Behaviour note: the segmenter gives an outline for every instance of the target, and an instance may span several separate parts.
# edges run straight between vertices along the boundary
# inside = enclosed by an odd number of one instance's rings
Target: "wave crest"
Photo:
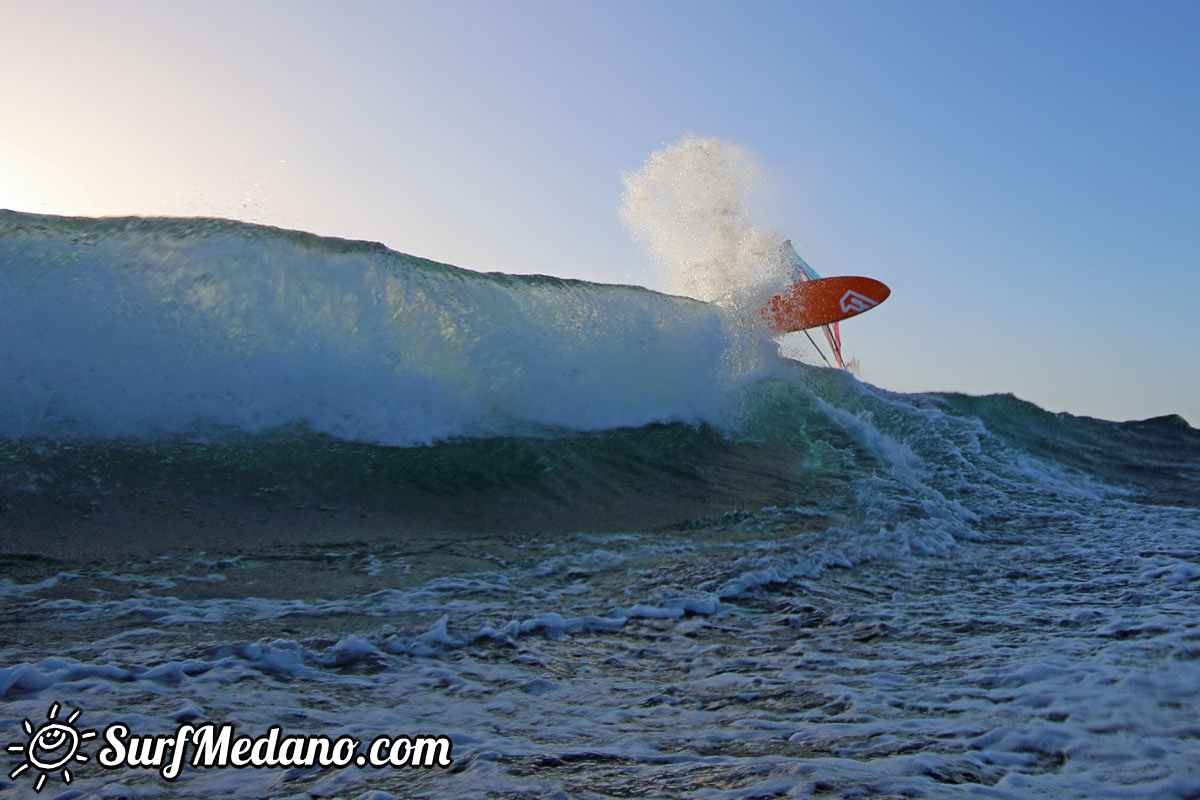
[[[478,273],[391,251],[381,245],[326,238],[224,220],[170,219],[78,219],[0,212],[0,338],[21,343],[0,355],[0,382],[10,388],[0,400],[0,435],[105,437],[174,434],[209,425],[257,432],[297,424],[344,439],[402,446],[466,436],[513,435],[556,429],[587,431],[676,421],[718,423],[729,413],[731,389],[775,358],[769,343],[731,333],[720,308],[635,287],[601,285],[546,277]]]

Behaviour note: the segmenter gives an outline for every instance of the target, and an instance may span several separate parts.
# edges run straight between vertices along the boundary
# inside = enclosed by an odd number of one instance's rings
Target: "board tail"
[[[783,242],[784,257],[793,265],[793,283],[799,283],[804,281],[820,279],[820,275],[798,254],[790,240]],[[836,364],[839,368],[846,369],[841,350],[840,331],[836,322],[831,325],[821,325]],[[828,365],[829,361],[810,335],[809,339],[817,349],[822,358]]]

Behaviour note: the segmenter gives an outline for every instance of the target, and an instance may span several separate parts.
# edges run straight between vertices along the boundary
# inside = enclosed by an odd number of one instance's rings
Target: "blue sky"
[[[476,269],[542,273],[665,288],[665,279],[620,223],[621,175],[682,135],[717,137],[746,148],[764,171],[763,221],[780,229],[821,273],[880,277],[895,291],[886,305],[843,326],[847,352],[863,361],[865,379],[890,389],[1014,393],[1048,408],[1121,420],[1177,412],[1200,426],[1200,254],[1200,4],[1192,2],[891,2],[517,2],[329,2],[0,2],[0,207],[65,214],[219,215],[386,243],[395,249]]]

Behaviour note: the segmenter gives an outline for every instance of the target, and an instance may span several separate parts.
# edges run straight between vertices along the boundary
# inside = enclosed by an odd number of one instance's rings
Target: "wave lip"
[[[768,344],[731,336],[728,322],[714,306],[636,288],[543,277],[478,273],[398,253],[377,244],[332,239],[225,220],[59,218],[0,211],[0,338],[21,344],[0,355],[0,381],[9,388],[0,401],[0,435],[12,438],[39,436],[117,437],[174,434],[214,425],[255,433],[298,424],[342,439],[407,446],[467,436],[515,435],[558,429],[589,431],[664,422],[719,422],[728,411],[730,388],[765,361]]]

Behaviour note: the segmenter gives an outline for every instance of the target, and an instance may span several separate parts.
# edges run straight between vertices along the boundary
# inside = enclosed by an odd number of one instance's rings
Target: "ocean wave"
[[[769,339],[747,335],[716,306],[626,286],[610,286],[546,277],[478,273],[394,252],[380,245],[326,238],[224,220],[190,219],[81,219],[0,213],[0,337],[17,344],[0,354],[0,435],[12,438],[44,436],[109,437],[171,435],[209,424],[257,433],[297,424],[346,440],[398,445],[559,429],[589,431],[667,422],[718,423],[729,416],[735,387],[771,369],[776,360]]]

